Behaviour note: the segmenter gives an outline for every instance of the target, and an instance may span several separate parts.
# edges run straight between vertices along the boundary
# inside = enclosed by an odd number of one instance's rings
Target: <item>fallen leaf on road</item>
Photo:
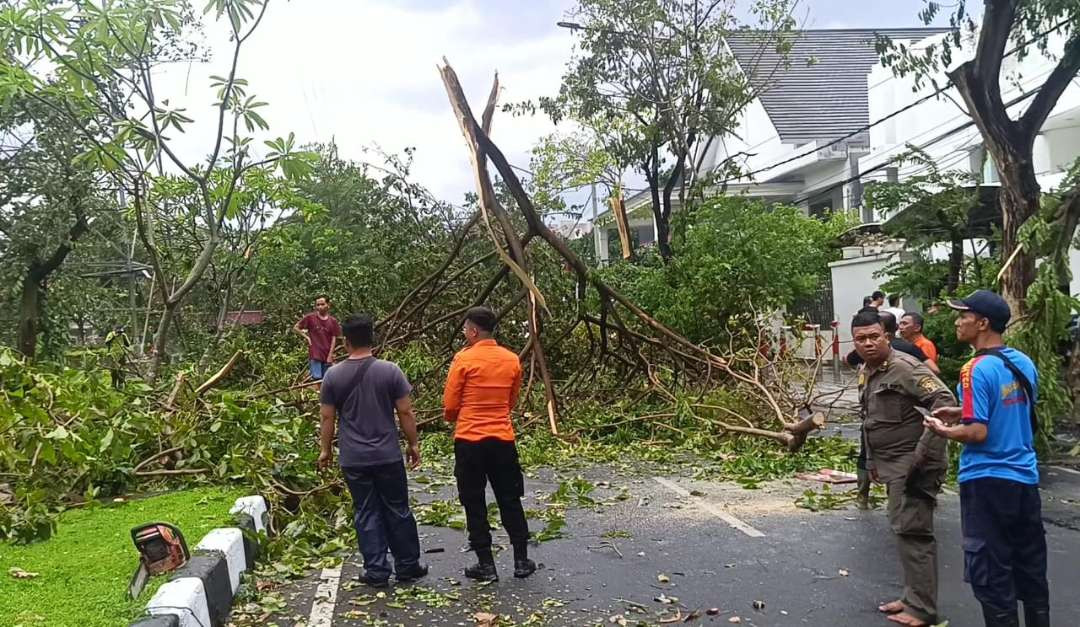
[[[38,577],[40,573],[33,572],[29,572],[17,567],[11,567],[8,571],[10,576],[16,579],[30,579]]]
[[[659,619],[659,623],[663,624],[667,624],[674,623],[682,621],[682,617],[681,610],[677,610],[676,615],[671,617],[667,617]]]
[[[478,627],[495,627],[498,617],[496,614],[484,612],[478,612],[473,615],[473,617],[476,622]]]
[[[738,624],[742,622],[741,618],[737,616],[733,616],[728,619],[728,623]]]
[[[665,604],[673,604],[678,602],[678,597],[669,597],[662,593],[659,596],[654,598],[655,601]]]
[[[621,614],[610,616],[608,622],[612,624],[616,624],[622,627],[627,627],[628,623],[627,619]]]
[[[670,578],[665,574],[659,574],[657,577],[658,582],[661,583],[670,583]]]
[[[839,571],[839,575],[845,577],[849,576],[849,571],[845,569],[840,569]]]
[[[713,616],[717,615],[721,612],[719,608],[712,607],[714,608],[709,608],[706,612],[708,615]]]

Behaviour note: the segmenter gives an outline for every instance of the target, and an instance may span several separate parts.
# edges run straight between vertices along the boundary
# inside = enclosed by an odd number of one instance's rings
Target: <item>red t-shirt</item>
[[[329,362],[328,356],[332,339],[340,336],[342,332],[338,323],[334,317],[320,318],[318,314],[313,312],[306,315],[300,322],[299,327],[307,331],[311,341],[309,348],[309,359],[325,362]]]

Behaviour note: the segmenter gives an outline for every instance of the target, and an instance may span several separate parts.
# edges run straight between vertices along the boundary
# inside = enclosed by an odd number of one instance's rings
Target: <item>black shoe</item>
[[[494,563],[489,564],[485,563],[478,563],[465,569],[464,573],[466,577],[479,581],[498,581],[498,575]]]
[[[412,567],[405,569],[399,569],[396,575],[396,580],[400,583],[408,583],[422,578],[428,574],[429,570],[427,565],[417,563]]]
[[[524,578],[528,577],[536,571],[537,567],[534,561],[530,559],[525,559],[521,560],[515,560],[514,577],[519,578]]]
[[[386,588],[389,584],[389,577],[377,577],[365,572],[365,573],[356,577],[356,580],[363,584],[373,588]]]

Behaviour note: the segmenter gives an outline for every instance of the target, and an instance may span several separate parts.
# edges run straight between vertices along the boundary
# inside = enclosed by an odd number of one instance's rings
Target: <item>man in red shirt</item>
[[[305,339],[308,343],[309,371],[311,378],[316,381],[321,380],[333,362],[333,355],[337,339],[342,333],[338,321],[329,314],[330,304],[328,298],[320,295],[315,302],[315,311],[306,315],[294,325],[293,331]]]
[[[514,577],[524,578],[536,571],[536,565],[527,555],[529,531],[521,500],[524,495],[524,480],[518,457],[510,414],[518,399],[523,372],[517,354],[498,345],[492,336],[496,325],[496,315],[487,307],[474,307],[466,313],[463,330],[468,346],[456,354],[451,365],[444,392],[444,418],[455,425],[455,473],[460,500],[465,510],[470,546],[477,556],[479,563],[464,570],[467,577],[483,581],[496,581],[498,577],[491,548],[492,539],[487,518],[486,485],[490,481],[498,506],[502,523],[509,536],[514,555]]]

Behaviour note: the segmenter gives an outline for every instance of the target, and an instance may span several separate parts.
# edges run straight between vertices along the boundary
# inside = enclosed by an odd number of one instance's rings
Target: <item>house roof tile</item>
[[[873,44],[878,33],[896,40],[917,41],[949,30],[941,28],[884,28],[875,29],[803,30],[793,42],[789,67],[781,67],[782,56],[773,48],[761,45],[765,39],[759,31],[744,31],[728,34],[728,45],[745,71],[751,72],[755,86],[769,85],[759,98],[784,142],[801,144],[816,140],[829,141],[858,130],[870,123],[867,78],[871,68],[880,60]],[[868,144],[868,138],[857,135],[850,140],[854,144]]]

